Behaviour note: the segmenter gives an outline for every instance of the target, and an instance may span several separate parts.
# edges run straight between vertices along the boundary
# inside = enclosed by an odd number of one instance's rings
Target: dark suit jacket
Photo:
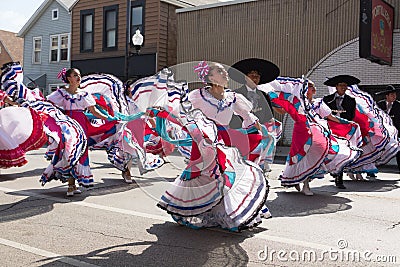
[[[268,95],[264,92],[257,89],[256,88],[256,93],[260,98],[258,102],[258,107],[253,107],[255,108],[251,112],[258,117],[260,121],[259,121],[262,125],[273,118],[271,101]],[[230,123],[230,128],[235,128],[233,129],[241,128],[242,123],[242,119],[238,116],[237,115],[233,115],[233,116]],[[243,85],[243,86],[236,90],[235,89],[235,93],[237,93],[241,94],[246,97],[249,101],[251,101],[247,96],[248,91],[245,85]]]
[[[392,107],[389,113],[389,115],[392,119],[394,125],[399,131],[399,137],[400,135],[400,102],[396,100],[396,101],[393,102]],[[387,112],[386,100],[382,100],[377,103],[378,107],[379,107],[386,112]]]
[[[346,112],[341,112],[339,113],[334,111],[340,110],[339,109],[336,105],[336,101],[335,97],[336,93],[334,93],[324,97],[323,100],[329,107],[332,111],[332,114],[339,116],[342,118],[349,120],[353,120],[355,115],[356,107],[356,103],[355,99],[345,94],[341,105],[345,111]]]

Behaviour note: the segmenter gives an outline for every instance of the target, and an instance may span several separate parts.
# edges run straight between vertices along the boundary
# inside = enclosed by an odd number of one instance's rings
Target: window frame
[[[59,18],[59,9],[57,8],[53,9],[52,8],[51,14],[52,20],[58,20]],[[54,11],[58,12],[57,13],[57,17],[54,16]]]
[[[43,63],[41,61],[41,59],[43,48],[43,41],[42,36],[35,36],[37,37],[33,37],[32,56],[32,64],[39,64]],[[35,49],[35,42],[36,40],[40,40],[39,60],[37,63],[35,60],[35,52],[38,52]]]
[[[118,26],[119,10],[119,6],[118,4],[116,5],[107,6],[103,7],[103,51],[114,51],[118,49]],[[108,47],[107,44],[108,39],[107,28],[107,12],[109,12],[110,11],[115,11],[115,29],[114,27],[115,33],[115,46],[113,47]]]
[[[80,13],[80,52],[82,53],[93,52],[94,50],[94,37],[95,31],[94,27],[95,17],[95,10],[93,9],[88,9],[86,10],[81,10]],[[84,18],[89,15],[93,16],[92,17],[92,22],[91,41],[91,48],[87,49],[84,49],[83,43],[84,37]]]
[[[69,33],[65,33],[61,34],[58,34],[50,35],[49,54],[49,63],[68,62],[70,61],[71,51],[71,34]],[[62,58],[61,60],[61,54],[62,46],[61,48],[62,41],[62,37],[65,37],[63,36],[67,36],[68,40],[67,49],[67,59],[63,60]],[[52,41],[53,37],[57,37],[57,60],[53,61],[52,58],[51,59],[53,49],[52,48]]]

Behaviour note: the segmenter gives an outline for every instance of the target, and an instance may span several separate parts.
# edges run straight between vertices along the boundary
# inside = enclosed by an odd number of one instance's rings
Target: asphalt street
[[[28,164],[21,168],[0,169],[0,266],[395,266],[400,265],[400,176],[393,167],[383,167],[377,178],[372,180],[356,181],[345,179],[346,190],[339,190],[334,186],[332,178],[328,175],[310,184],[315,196],[305,196],[294,189],[281,187],[277,177],[284,166],[279,156],[268,178],[271,187],[267,202],[273,216],[255,229],[234,233],[219,229],[193,230],[176,224],[167,213],[156,206],[161,195],[172,181],[180,174],[185,164],[182,158],[175,153],[167,158],[169,162],[157,170],[140,176],[136,167],[131,168],[135,183],[127,185],[121,177],[121,173],[109,164],[104,151],[90,151],[90,159],[96,183],[93,188],[83,189],[82,194],[71,197],[66,197],[66,185],[54,180],[42,187],[38,179],[48,163],[43,157],[44,149],[28,152]]]

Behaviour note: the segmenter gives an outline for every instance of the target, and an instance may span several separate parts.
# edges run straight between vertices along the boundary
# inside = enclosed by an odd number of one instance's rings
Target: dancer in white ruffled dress
[[[180,224],[194,228],[213,227],[218,226],[231,231],[237,231],[255,226],[260,223],[268,191],[268,184],[260,167],[248,160],[244,160],[237,148],[227,145],[219,136],[220,132],[217,125],[209,119],[198,109],[193,109],[185,94],[186,90],[180,90],[178,86],[174,87],[172,77],[167,75],[165,71],[161,71],[160,73],[147,79],[141,84],[136,84],[132,93],[140,111],[146,111],[157,120],[158,125],[165,120],[169,120],[182,128],[190,139],[184,140],[172,140],[178,145],[187,145],[188,141],[192,142],[191,157],[187,166],[183,172],[163,195],[158,206],[168,212]],[[164,87],[156,86],[159,79],[169,84]],[[171,141],[169,137],[160,132],[161,137]],[[158,107],[149,111],[148,107]],[[161,124],[159,128],[164,128]]]

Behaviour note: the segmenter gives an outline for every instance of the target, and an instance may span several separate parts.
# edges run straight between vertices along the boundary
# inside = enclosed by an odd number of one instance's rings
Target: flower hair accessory
[[[205,78],[208,74],[210,70],[210,68],[206,61],[202,61],[198,63],[198,65],[194,67],[194,72],[196,72],[198,76],[203,83],[206,83]]]
[[[59,79],[66,83],[68,83],[68,81],[66,75],[66,68],[64,68],[58,73],[57,78],[58,79]]]

